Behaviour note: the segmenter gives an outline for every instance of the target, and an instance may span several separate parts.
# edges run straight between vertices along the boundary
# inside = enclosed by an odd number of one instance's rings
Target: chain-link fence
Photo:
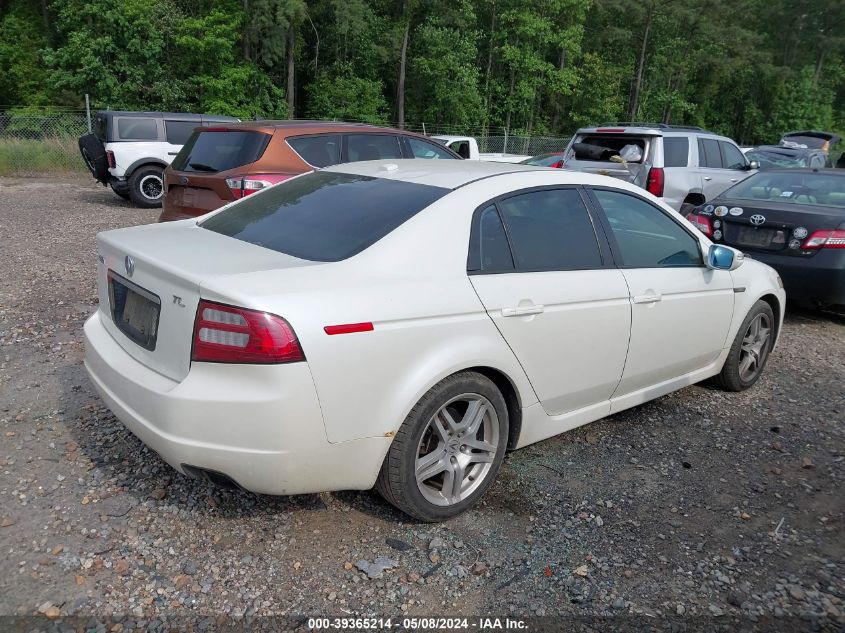
[[[32,176],[60,172],[86,172],[77,144],[78,137],[86,133],[88,128],[86,111],[62,109],[9,108],[0,110],[0,176]],[[559,137],[508,134],[504,129],[483,127],[466,128],[444,125],[417,123],[403,126],[407,130],[432,135],[455,135],[476,137],[481,152],[509,153],[532,156],[545,153],[564,151],[569,138]]]

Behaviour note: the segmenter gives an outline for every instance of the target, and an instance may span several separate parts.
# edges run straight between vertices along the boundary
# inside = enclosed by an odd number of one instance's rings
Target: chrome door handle
[[[735,178],[731,178],[730,181],[732,182],[736,182],[739,180]]]
[[[511,317],[526,316],[540,314],[544,312],[544,305],[532,305],[530,306],[525,306],[509,308],[502,308],[501,312],[503,317]]]
[[[703,179],[706,181],[711,181],[712,179],[712,177],[706,176]]]
[[[633,297],[633,303],[638,304],[646,304],[660,302],[662,299],[662,295],[659,293],[650,294],[638,295]]]

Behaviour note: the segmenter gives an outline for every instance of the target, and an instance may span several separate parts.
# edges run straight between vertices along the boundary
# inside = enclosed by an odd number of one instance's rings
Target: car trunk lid
[[[219,276],[308,265],[313,263],[206,230],[191,222],[169,225],[151,225],[106,232],[98,235],[98,294],[105,327],[129,355],[156,372],[177,381],[186,377],[190,367],[193,328],[202,282]]]

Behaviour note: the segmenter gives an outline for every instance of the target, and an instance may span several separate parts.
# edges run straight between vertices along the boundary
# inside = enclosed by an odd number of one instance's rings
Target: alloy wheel
[[[770,349],[770,338],[772,330],[771,320],[767,314],[759,313],[750,323],[743,338],[740,350],[739,367],[739,374],[741,379],[746,382],[753,380],[762,369]]]
[[[139,190],[144,197],[152,201],[155,201],[161,198],[163,191],[163,185],[162,178],[157,175],[150,174],[141,178],[139,185]]]

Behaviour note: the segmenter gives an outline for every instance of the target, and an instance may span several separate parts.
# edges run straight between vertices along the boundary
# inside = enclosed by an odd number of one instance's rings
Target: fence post
[[[504,141],[503,154],[507,154],[508,131],[508,128],[505,128]]]
[[[425,123],[423,121],[422,126],[422,132],[424,136],[427,136],[426,131]]]
[[[92,131],[91,119],[90,106],[89,95],[87,92],[85,95],[86,112],[87,124],[88,133],[90,134]]]

